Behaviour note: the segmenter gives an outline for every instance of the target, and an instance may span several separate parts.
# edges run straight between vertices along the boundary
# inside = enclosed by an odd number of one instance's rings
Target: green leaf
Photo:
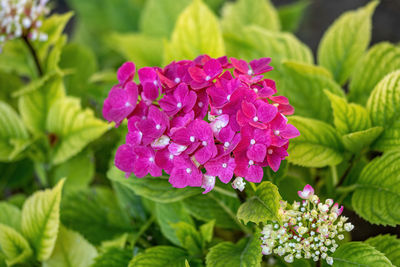
[[[94,175],[95,168],[94,163],[94,156],[92,151],[87,150],[78,154],[62,164],[55,166],[54,170],[52,175],[53,183],[57,182],[63,178],[67,178],[64,186],[66,190],[72,190],[79,189],[87,187],[92,180]]]
[[[215,220],[212,220],[200,226],[200,232],[203,240],[203,246],[205,245],[204,243],[209,242],[211,242],[213,236],[213,232],[215,224]]]
[[[222,35],[217,17],[212,12],[201,0],[194,0],[192,4],[187,7],[178,17],[170,42],[165,44],[164,55],[165,55],[164,62],[169,62],[173,60],[189,59],[193,59],[201,54],[207,54],[212,57],[217,57],[225,55],[225,50]]]
[[[191,215],[197,219],[204,221],[210,221],[215,219],[216,226],[229,229],[238,229],[239,223],[236,217],[236,212],[240,204],[240,203],[236,196],[228,196],[217,192],[214,190],[204,195],[200,195],[188,198],[183,201],[184,206]]]
[[[97,252],[95,248],[78,233],[67,229],[61,226],[53,253],[49,259],[42,263],[42,267],[85,267],[90,266],[94,262],[94,258],[97,256]]]
[[[156,246],[145,250],[147,251],[138,255],[133,258],[128,267],[166,267],[164,266],[173,267],[185,267],[185,261],[188,256],[186,252],[179,248],[168,246]]]
[[[280,6],[279,5],[278,12],[278,13],[282,29],[280,30],[285,31],[292,32],[296,32],[305,14],[306,10],[310,3],[310,1],[308,0],[300,0],[293,3]]]
[[[108,124],[99,119],[95,118],[93,111],[88,109],[82,110],[79,99],[68,97],[57,101],[56,101],[49,110],[49,115],[47,119],[47,129],[50,134],[54,134],[56,138],[52,153],[53,153],[52,160],[54,164],[62,163],[78,153],[89,143],[101,136],[106,131],[111,127]]]
[[[21,79],[17,74],[7,73],[4,72],[0,70],[0,88],[3,90],[0,90],[0,100],[5,102],[12,106],[15,106],[16,99],[12,97],[13,92],[17,89],[23,86],[23,83]]]
[[[383,151],[399,148],[400,144],[400,75],[400,71],[396,71],[389,74],[382,80],[378,83],[371,94],[367,104],[367,108],[369,112],[374,126],[380,126],[384,127],[384,131],[373,145],[373,148]]]
[[[251,25],[256,25],[268,30],[275,31],[280,31],[280,23],[277,11],[276,10],[269,0],[239,0],[233,3],[226,3],[222,11],[222,19],[221,23],[223,28],[224,35],[229,34],[240,35],[241,29],[244,27]]]
[[[321,66],[325,67],[331,71],[336,81],[342,85],[346,82],[361,57],[367,48],[369,44],[371,36],[371,23],[372,15],[379,1],[372,1],[364,7],[360,8],[355,11],[350,11],[343,14],[333,23],[323,36],[318,49],[318,61]]]
[[[400,223],[400,215],[398,211],[400,208],[400,151],[392,151],[384,154],[382,157],[376,158],[372,161],[363,169],[357,182],[358,186],[353,195],[352,200],[352,204],[354,209],[361,217],[370,222],[375,224],[390,225],[394,226]]]
[[[290,99],[290,103],[295,109],[297,115],[321,120],[329,122],[332,120],[332,113],[329,100],[324,91],[324,89],[339,96],[345,96],[341,88],[332,78],[332,77],[328,71],[322,67],[312,65],[293,61],[283,61],[284,79],[282,80],[280,94],[284,95]]]
[[[107,250],[96,258],[94,264],[90,267],[124,267],[128,266],[133,254],[131,251],[120,248],[114,247],[112,247]]]
[[[19,39],[10,40],[5,43],[2,49],[2,53],[0,53],[0,70],[1,70],[7,73],[16,73],[22,76],[27,76],[31,78],[36,77],[37,73],[35,64],[33,59],[29,52],[28,48],[21,38],[17,38]]]
[[[241,239],[238,243],[234,244],[230,242],[223,242],[211,248],[209,252],[206,257],[206,266],[213,267],[223,267],[227,266],[234,267],[257,267],[261,266],[262,255],[261,250],[261,241],[258,235],[248,238]]]
[[[135,219],[143,221],[146,220],[146,214],[145,209],[143,205],[141,197],[136,194],[132,190],[125,186],[120,184],[120,183],[113,181],[112,186],[116,194],[121,209],[131,217]]]
[[[186,249],[190,255],[197,255],[201,254],[202,246],[203,243],[201,234],[199,233],[193,225],[185,222],[180,221],[174,224],[172,224],[172,227],[175,231],[175,233],[181,245],[181,247]]]
[[[359,242],[351,242],[343,245],[338,248],[332,256],[334,261],[334,266],[346,267],[359,266],[367,266],[382,267],[393,266],[389,260],[380,252],[375,249],[371,246],[365,243]]]
[[[362,104],[366,103],[369,95],[378,82],[387,74],[400,68],[400,47],[399,47],[387,42],[382,42],[371,47],[357,66],[353,73],[349,87],[349,96],[351,100]]]
[[[54,71],[55,69],[58,70],[62,52],[63,48],[65,45],[67,41],[67,37],[66,35],[62,35],[53,46],[49,53],[45,62],[42,63],[44,63],[42,68],[44,73],[50,73]]]
[[[111,239],[126,232],[132,232],[134,229],[126,215],[123,213],[118,204],[115,196],[109,188],[96,187],[93,188],[68,192],[63,199],[62,206],[61,221],[65,226],[82,234],[87,240],[95,245],[99,244],[103,241]]]
[[[114,33],[107,37],[109,47],[117,52],[123,56],[125,60],[132,61],[136,64],[138,68],[149,66],[161,66],[163,54],[162,53],[163,40],[157,37],[149,36],[142,34],[135,34],[131,33],[123,34]]]
[[[326,123],[317,120],[305,118],[297,116],[293,116],[289,118],[289,122],[295,126],[300,131],[301,135],[291,141],[288,150],[289,156],[287,160],[292,163],[303,166],[310,167],[322,167],[330,165],[338,165],[343,159],[343,146],[341,142],[340,137],[334,128]]]
[[[112,167],[107,174],[108,178],[135,192],[138,195],[149,199],[157,202],[164,203],[175,202],[191,196],[199,194],[202,191],[198,188],[185,188],[181,189],[173,188],[166,178],[167,177],[156,178],[152,177],[148,177],[141,179],[135,177],[125,178],[125,174],[121,171],[116,168],[117,167]]]
[[[373,127],[366,130],[354,132],[346,135],[342,136],[342,141],[346,149],[352,152],[356,153],[362,151],[363,148],[370,146],[371,143],[377,139],[379,135],[383,132],[384,128],[379,126],[377,127]]]
[[[64,97],[65,93],[62,78],[59,74],[53,73],[45,76],[39,80],[32,82],[30,88],[26,88],[26,92],[19,97],[18,105],[21,116],[26,127],[33,133],[42,133],[46,132],[46,121],[50,108],[54,102]]]
[[[42,261],[47,260],[50,256],[54,248],[56,242],[58,230],[60,222],[60,204],[62,191],[64,180],[62,180],[52,189],[48,189],[34,193],[33,195],[26,200],[22,209],[22,221],[21,225],[23,234],[27,238],[34,249],[35,255],[37,260]]]
[[[400,240],[395,236],[387,234],[388,235],[381,235],[367,239],[365,242],[371,246],[375,247],[375,249],[381,252],[391,261],[393,265],[398,266],[400,266]]]
[[[0,101],[0,161],[11,161],[17,158],[22,151],[29,145],[28,134],[24,124],[16,112],[6,103]]]
[[[364,130],[365,130],[371,127],[371,121],[369,117],[368,111],[362,106],[357,104],[351,103],[347,103],[347,100],[328,91],[325,91],[330,100],[333,111],[334,119],[334,124],[338,132],[342,135]]]
[[[280,207],[280,203],[281,197],[279,193],[278,189],[275,185],[270,182],[263,182],[259,185],[258,185],[256,190],[255,195],[246,200],[246,202],[241,205],[237,213],[238,219],[242,220],[246,224],[250,221],[257,224],[261,222],[264,223],[271,220],[280,221],[280,217],[278,213]]]
[[[2,224],[13,228],[19,232],[21,231],[21,212],[19,208],[13,205],[6,202],[0,202],[0,224]]]
[[[32,255],[32,250],[27,240],[18,232],[15,229],[3,224],[0,224],[0,250],[4,253],[7,265],[10,266],[15,264],[22,263],[26,262]]]
[[[186,223],[190,225],[194,225],[193,220],[184,208],[181,202],[177,202],[173,203],[156,203],[155,210],[157,221],[164,236],[171,241],[175,245],[183,246],[179,237],[178,238],[177,230],[173,227],[175,223],[182,222]]]
[[[191,2],[190,0],[147,0],[141,15],[139,25],[141,32],[147,35],[157,37],[164,37],[168,38],[172,32],[174,28],[175,23],[179,15]]]

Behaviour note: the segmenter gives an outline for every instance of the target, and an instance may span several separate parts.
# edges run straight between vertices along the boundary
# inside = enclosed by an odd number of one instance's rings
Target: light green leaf
[[[214,189],[213,191],[208,193],[205,195],[200,195],[188,198],[186,198],[183,202],[186,209],[191,215],[197,219],[204,221],[209,221],[215,219],[216,226],[224,228],[233,229],[238,229],[239,225],[236,216],[236,212],[239,207],[240,203],[236,196],[229,196],[219,193]]]
[[[395,149],[400,147],[400,71],[396,71],[389,74],[382,80],[378,83],[371,94],[367,104],[367,108],[369,112],[374,126],[380,126],[384,127],[384,131],[373,145],[373,148],[383,151],[391,149]]]
[[[175,202],[173,203],[156,203],[155,210],[157,221],[164,236],[171,241],[175,245],[183,246],[180,239],[177,234],[176,230],[173,225],[179,222],[184,222],[190,225],[194,224],[192,219],[183,206],[181,202]]]
[[[88,109],[82,110],[79,99],[68,97],[57,101],[51,106],[47,120],[46,126],[48,133],[56,135],[56,140],[53,146],[53,152],[52,163],[57,164],[62,163],[78,153],[89,143],[101,136],[106,131],[111,127],[108,124],[99,119],[94,116],[93,111]]]
[[[33,195],[26,200],[22,209],[22,221],[21,225],[23,234],[27,238],[34,249],[35,255],[37,260],[42,261],[47,260],[50,256],[54,248],[56,242],[58,230],[60,222],[60,204],[62,191],[64,180],[62,180],[52,189],[48,189],[34,193]]]
[[[62,164],[55,166],[52,176],[53,182],[57,182],[63,178],[67,178],[64,186],[66,190],[72,190],[79,189],[87,187],[93,178],[95,169],[94,162],[94,157],[93,152],[89,150],[85,150],[70,159]]]
[[[290,4],[283,5],[278,7],[278,13],[281,25],[282,31],[295,32],[296,32],[305,14],[306,10],[310,3],[310,1],[308,0],[299,0],[295,2]]]
[[[172,32],[174,28],[175,23],[179,14],[192,2],[189,0],[147,0],[145,6],[141,14],[139,25],[141,32],[147,35],[157,37],[164,37],[168,38]]]
[[[263,182],[259,185],[258,185],[256,190],[255,195],[246,200],[246,202],[241,205],[237,213],[238,219],[242,220],[246,224],[250,221],[257,224],[261,222],[264,223],[271,220],[276,221],[280,221],[280,218],[278,212],[280,205],[281,196],[280,195],[278,189],[275,185],[270,182]]]
[[[345,96],[341,88],[332,78],[332,77],[328,71],[322,67],[312,65],[293,61],[283,61],[284,78],[282,81],[279,93],[286,96],[290,99],[290,104],[294,106],[297,115],[312,118],[318,119],[329,122],[332,120],[332,113],[329,100],[324,91],[324,89],[339,96]]]
[[[276,10],[269,0],[239,0],[233,3],[229,3],[225,4],[222,13],[222,20],[221,22],[224,34],[229,34],[240,35],[241,29],[244,27],[251,25],[256,25],[268,30],[275,31],[280,31],[280,23],[277,11]]]
[[[227,266],[234,267],[257,267],[261,266],[262,255],[261,250],[261,241],[258,234],[250,238],[241,239],[238,243],[234,244],[230,242],[223,242],[211,248],[206,258],[206,267],[223,267]]]
[[[375,249],[381,252],[391,261],[393,265],[398,266],[400,266],[400,240],[395,236],[387,234],[388,235],[381,235],[367,239],[365,242],[371,246],[375,247]]]
[[[13,228],[19,232],[21,231],[21,212],[18,207],[15,206],[6,202],[0,202],[0,224],[2,224]]]
[[[215,220],[212,220],[200,226],[200,231],[203,241],[203,247],[205,242],[211,242],[213,236],[213,232],[215,224]]]
[[[188,256],[186,252],[179,248],[168,246],[156,246],[145,250],[147,251],[138,255],[133,258],[128,267],[166,267],[164,266],[173,267],[185,267],[185,261]]]
[[[164,56],[165,54],[164,63],[174,60],[189,59],[193,59],[201,54],[207,54],[212,57],[217,57],[225,55],[225,50],[222,35],[217,17],[212,12],[201,0],[194,0],[192,4],[187,7],[179,16],[172,34],[171,40],[169,43],[165,43]]]
[[[175,231],[176,236],[178,239],[181,245],[181,247],[186,249],[190,255],[197,255],[201,254],[202,246],[203,243],[201,234],[196,229],[193,225],[185,222],[182,221],[172,224],[172,227]]]
[[[369,44],[371,36],[371,21],[372,15],[379,1],[372,1],[364,7],[360,8],[355,11],[350,11],[343,14],[333,23],[323,36],[318,49],[318,60],[320,65],[330,70],[338,83],[342,85],[346,82],[361,57],[367,48]]]
[[[0,100],[5,102],[12,106],[16,103],[16,99],[12,97],[12,95],[16,90],[22,86],[23,86],[23,82],[20,77],[16,74],[6,73],[0,70],[0,89],[1,87],[0,94]]]
[[[22,263],[26,262],[32,255],[32,250],[27,240],[18,232],[15,229],[8,226],[0,223],[0,250],[4,253],[7,265],[10,266],[15,264]]]
[[[112,239],[126,232],[132,232],[134,229],[126,214],[120,209],[113,191],[108,188],[98,187],[93,188],[68,192],[63,199],[62,204],[61,222],[67,227],[82,234],[88,241],[95,245],[99,245],[103,241]]]
[[[365,243],[359,242],[351,242],[343,245],[338,248],[332,256],[334,261],[333,266],[343,267],[364,266],[384,267],[393,266],[389,260],[380,252],[371,246]]]
[[[123,56],[125,60],[132,61],[136,64],[138,68],[149,66],[161,66],[163,54],[162,53],[163,40],[160,38],[152,36],[148,36],[143,34],[134,34],[132,33],[122,34],[115,33],[107,36],[107,42],[110,48],[114,50]]]
[[[37,72],[35,64],[26,44],[25,44],[21,38],[17,38],[19,39],[10,40],[5,43],[2,49],[2,53],[0,53],[0,70],[1,70],[7,73],[16,73],[22,76],[27,76],[33,78],[37,76]]]
[[[181,189],[173,188],[166,178],[167,177],[156,178],[152,177],[148,177],[141,179],[135,177],[125,178],[125,174],[121,171],[116,168],[117,167],[112,167],[107,174],[108,178],[115,182],[120,184],[132,190],[138,195],[149,199],[157,202],[164,203],[175,202],[194,195],[200,194],[201,190],[198,188],[185,188]]]
[[[295,126],[300,131],[301,135],[291,141],[288,150],[289,156],[287,160],[292,163],[308,167],[322,167],[330,165],[338,165],[343,159],[343,146],[341,142],[340,137],[334,128],[328,124],[321,121],[295,116],[289,117],[289,122]]]
[[[53,253],[49,259],[42,263],[42,267],[85,267],[90,266],[94,262],[94,258],[97,256],[97,252],[95,248],[78,233],[67,229],[61,226]]]
[[[342,141],[346,149],[352,152],[356,153],[362,151],[363,148],[370,146],[371,143],[376,140],[381,133],[382,133],[384,129],[385,128],[377,126],[379,127],[373,127],[366,130],[360,131],[355,132],[348,134],[342,136]]]
[[[400,47],[399,47],[387,42],[383,42],[373,46],[362,59],[353,73],[349,87],[349,96],[351,100],[361,104],[365,104],[371,92],[378,82],[387,74],[400,68]]]
[[[352,204],[354,209],[361,217],[370,222],[375,224],[390,225],[394,226],[400,223],[400,196],[400,151],[392,151],[384,154],[382,157],[376,158],[364,167],[357,182],[358,186],[353,195],[352,200]]]
[[[29,145],[29,136],[24,124],[16,112],[6,103],[0,101],[0,161],[11,161],[17,158],[22,151]]]
[[[346,99],[342,97],[336,95],[328,91],[325,91],[330,100],[333,111],[334,119],[334,124],[338,132],[342,135],[355,132],[360,131],[367,129],[371,127],[371,121],[367,110],[363,106],[356,104],[352,103],[348,103]]]
[[[126,250],[121,248],[113,247],[108,249],[103,253],[96,258],[94,264],[90,267],[124,267],[128,266],[133,254],[132,251]]]
[[[65,45],[67,41],[67,37],[66,35],[62,35],[53,46],[48,55],[46,60],[43,65],[43,69],[44,73],[50,73],[54,71],[56,68],[58,71],[62,52],[63,48]]]
[[[46,119],[49,114],[49,110],[53,103],[65,96],[65,93],[62,78],[58,73],[51,73],[38,80],[34,81],[31,85],[22,91],[23,94],[19,97],[18,106],[23,121],[27,128],[33,133],[42,133],[46,132]]]

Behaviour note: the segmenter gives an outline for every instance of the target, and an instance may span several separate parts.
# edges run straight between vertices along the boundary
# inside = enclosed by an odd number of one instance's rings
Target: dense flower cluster
[[[323,204],[315,193],[314,195],[314,190],[310,185],[306,185],[302,191],[298,191],[299,197],[303,199],[302,203],[298,202],[294,202],[291,206],[284,201],[281,202],[280,215],[282,219],[281,225],[275,221],[269,223],[264,226],[262,233],[262,254],[269,255],[273,253],[284,257],[285,261],[291,263],[296,258],[298,259],[303,258],[308,259],[312,258],[315,262],[323,258],[329,265],[333,265],[333,259],[330,255],[337,249],[338,245],[337,240],[342,240],[344,237],[343,232],[349,232],[355,227],[350,223],[346,223],[348,217],[340,216],[343,210],[343,206],[339,207],[337,203],[333,204],[333,199],[327,199]]]
[[[47,41],[47,35],[39,30],[42,24],[42,19],[49,11],[46,5],[49,0],[0,0],[0,49],[5,41],[19,37],[26,36],[32,40]]]
[[[294,113],[286,97],[274,95],[277,91],[273,80],[263,78],[262,74],[271,70],[270,58],[263,58],[249,62],[232,58],[223,57],[216,59],[203,55],[192,61],[188,60],[173,62],[162,69],[155,67],[145,67],[138,70],[140,85],[134,83],[135,65],[131,62],[125,63],[118,71],[119,84],[112,88],[103,106],[103,116],[109,121],[114,121],[117,126],[126,118],[128,119],[128,133],[126,137],[126,144],[121,145],[116,152],[115,165],[129,176],[132,172],[138,177],[144,177],[149,173],[153,176],[160,176],[163,170],[170,175],[169,181],[176,189],[188,186],[205,188],[205,192],[209,192],[214,186],[216,176],[224,183],[229,183],[235,174],[236,178],[232,186],[242,191],[245,185],[243,178],[251,182],[261,182],[263,175],[262,167],[269,166],[272,170],[277,171],[282,160],[287,156],[288,140],[299,135],[298,129],[287,123],[286,115]]]

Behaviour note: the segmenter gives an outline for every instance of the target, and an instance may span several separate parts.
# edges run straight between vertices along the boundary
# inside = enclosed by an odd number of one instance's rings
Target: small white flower
[[[245,187],[246,183],[244,182],[242,177],[238,177],[232,182],[232,186],[235,190],[236,189],[240,191],[243,191]]]

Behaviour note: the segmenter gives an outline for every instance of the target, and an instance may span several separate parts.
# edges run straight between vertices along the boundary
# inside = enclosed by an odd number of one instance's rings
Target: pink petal
[[[257,59],[250,61],[250,65],[255,75],[256,74],[261,74],[272,70],[274,68],[268,65],[271,61],[271,58],[259,58],[261,59]]]
[[[265,122],[263,123],[270,122],[276,116],[277,112],[278,112],[276,107],[270,104],[263,102],[259,104],[257,111],[257,115],[260,121]]]
[[[115,159],[115,164],[117,168],[125,172],[131,173],[134,169],[134,165],[136,160],[136,155],[133,150],[133,148],[129,145],[124,144],[124,145],[119,146],[116,152]]]
[[[117,76],[119,82],[123,85],[127,82],[132,80],[134,78],[135,70],[135,66],[133,62],[126,62],[118,69]]]
[[[248,148],[247,153],[248,158],[254,161],[259,162],[263,162],[265,158],[266,154],[266,146],[262,144],[256,144],[252,145]]]

